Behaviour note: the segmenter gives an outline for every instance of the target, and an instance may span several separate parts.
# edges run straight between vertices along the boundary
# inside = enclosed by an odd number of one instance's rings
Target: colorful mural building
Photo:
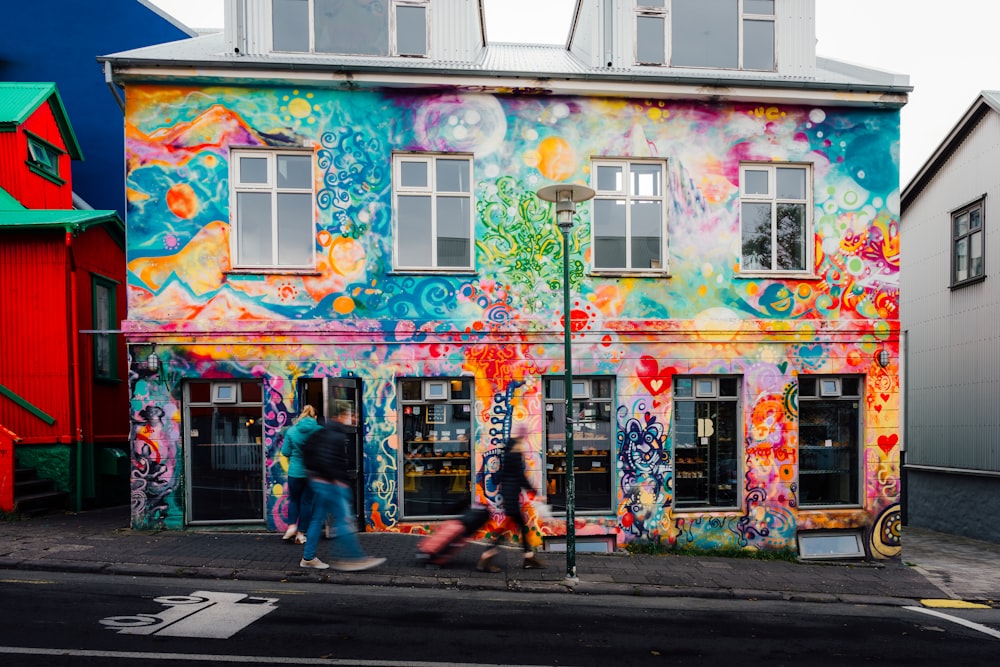
[[[577,541],[595,549],[648,540],[674,547],[729,548],[890,557],[899,554],[899,112],[911,90],[907,77],[816,57],[813,1],[723,0],[709,14],[691,0],[578,1],[564,47],[490,43],[484,27],[482,3],[462,0],[382,0],[337,3],[229,0],[225,33],[105,56],[126,99],[128,319],[123,323],[131,362],[133,527],[178,529],[204,523],[258,523],[280,531],[287,523],[282,431],[308,402],[327,415],[338,401],[352,406],[357,422],[357,514],[368,531],[425,532],[469,502],[489,504],[496,513],[486,532],[502,525],[494,476],[501,447],[515,425],[529,427],[533,482],[554,512],[536,521],[536,539],[553,546],[565,537],[566,391],[572,391]],[[586,184],[596,195],[577,207],[566,259],[553,207],[536,193],[552,183]],[[574,386],[565,387],[563,329],[570,317]],[[570,308],[563,307],[563,259],[570,265]]]

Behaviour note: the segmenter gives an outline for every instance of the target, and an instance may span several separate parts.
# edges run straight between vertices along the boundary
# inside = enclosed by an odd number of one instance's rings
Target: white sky
[[[818,55],[909,75],[914,91],[902,111],[901,148],[901,187],[905,186],[983,89],[1000,89],[1000,73],[991,76],[990,71],[999,59],[994,46],[1000,25],[1000,3],[993,0],[949,0],[945,5],[936,0],[816,0]],[[485,0],[488,39],[495,41],[563,44],[567,35],[574,0]],[[151,0],[191,28],[222,28],[223,0]]]

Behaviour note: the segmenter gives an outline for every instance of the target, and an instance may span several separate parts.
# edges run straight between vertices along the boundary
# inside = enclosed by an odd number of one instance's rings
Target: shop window
[[[744,273],[804,273],[810,265],[811,231],[811,172],[809,166],[778,163],[757,163],[740,165],[740,196],[741,258],[740,271]]]
[[[614,435],[614,380],[610,378],[575,378],[573,384],[573,408],[575,415],[572,421],[574,462],[573,468],[576,485],[575,510],[579,512],[606,512],[612,509]],[[546,422],[545,467],[545,481],[548,502],[556,512],[566,512],[566,421],[565,380],[557,378],[548,378],[543,381]]]
[[[94,378],[102,380],[117,380],[117,333],[110,333],[111,330],[117,329],[118,325],[116,314],[116,300],[117,282],[94,275],[92,279],[93,309],[93,321],[95,332],[93,336]]]
[[[313,206],[313,154],[309,151],[273,151],[248,149],[231,151],[230,165],[233,194],[231,209],[234,267],[244,269],[283,270],[310,270],[314,269],[315,241]]]
[[[188,516],[191,523],[259,522],[264,520],[264,495],[263,394],[261,381],[256,380],[232,380],[209,382],[189,382],[184,385],[185,409],[184,413],[188,476]]]
[[[473,246],[472,157],[459,155],[399,154],[393,160],[395,267],[402,270],[441,269],[472,269]]]
[[[952,286],[980,280],[985,276],[984,253],[984,201],[980,200],[972,204],[952,213]]]
[[[740,378],[721,376],[676,376],[674,380],[674,418],[675,496],[675,509],[736,509],[741,476],[739,449],[739,409]]]
[[[473,469],[470,444],[472,440],[472,379],[402,379],[399,384],[403,441],[402,455],[403,483],[402,499],[404,517],[452,516],[459,513],[470,500],[472,490],[471,477]]]
[[[799,506],[859,505],[862,380],[862,376],[817,376],[799,375]]]
[[[661,161],[595,160],[592,166],[595,194],[593,205],[593,261],[595,270],[648,271],[665,271],[666,235],[665,164]]]
[[[364,2],[346,2],[342,0],[272,0],[272,46],[274,51],[377,56],[426,56],[428,52],[428,0],[368,0]]]

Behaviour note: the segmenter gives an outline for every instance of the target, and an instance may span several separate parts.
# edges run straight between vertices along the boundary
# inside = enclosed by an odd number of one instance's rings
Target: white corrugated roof
[[[371,71],[513,76],[538,78],[581,77],[593,81],[611,81],[625,79],[632,81],[711,81],[753,85],[798,85],[804,88],[817,87],[892,91],[898,93],[912,91],[908,76],[826,58],[817,58],[816,77],[784,76],[772,72],[726,71],[643,66],[624,68],[606,68],[588,67],[563,46],[504,43],[488,43],[473,63],[417,58],[278,53],[263,55],[246,55],[227,52],[224,34],[218,33],[103,56],[100,60],[110,60],[113,64],[133,67],[154,66],[217,66],[263,70],[302,70]]]

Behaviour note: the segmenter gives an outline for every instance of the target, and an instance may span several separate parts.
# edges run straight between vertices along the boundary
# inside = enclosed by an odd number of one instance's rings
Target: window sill
[[[393,276],[426,275],[432,275],[477,276],[479,271],[469,268],[457,268],[459,269],[430,267],[425,269],[395,269],[388,272],[388,275]]]
[[[668,279],[672,278],[672,274],[668,271],[656,270],[636,270],[636,271],[620,269],[596,269],[590,271],[588,275],[594,277],[619,278],[639,278]]]
[[[970,285],[977,284],[985,281],[986,275],[984,275],[969,279],[959,282],[951,284],[948,289],[952,290],[960,289]]]
[[[26,163],[30,171],[60,186],[64,185],[66,181],[43,167],[38,163],[31,161],[26,162]]]
[[[302,269],[271,267],[255,267],[253,268],[233,268],[225,272],[224,275],[231,276],[243,276],[252,277],[258,275],[290,275],[313,276],[323,275],[314,269]]]
[[[752,272],[735,272],[734,278],[753,279],[785,279],[808,280],[820,280],[822,277],[810,272],[775,272],[756,271]]]

